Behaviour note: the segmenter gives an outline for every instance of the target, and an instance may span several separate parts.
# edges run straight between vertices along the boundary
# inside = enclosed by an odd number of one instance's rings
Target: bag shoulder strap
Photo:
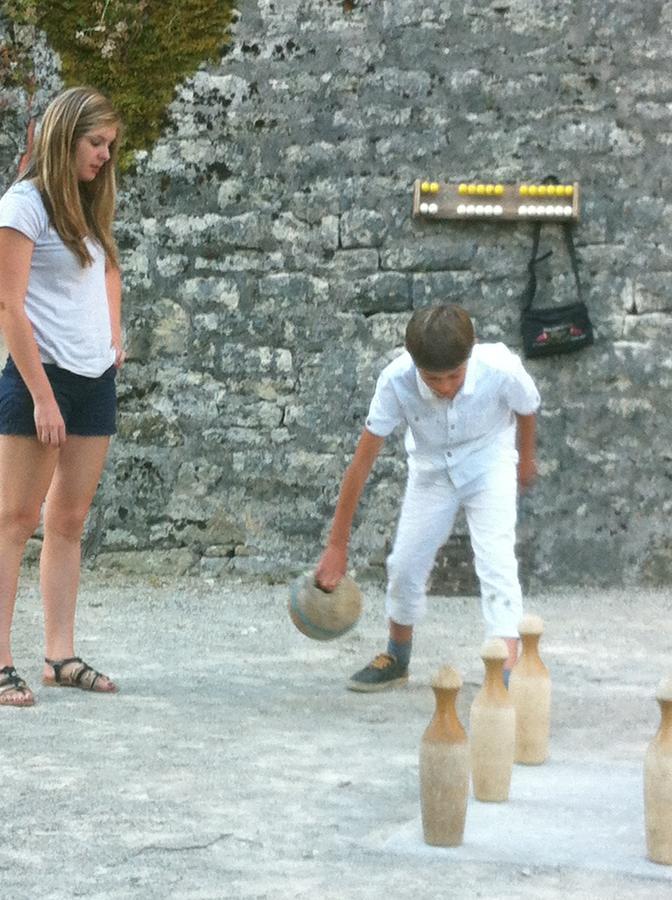
[[[536,266],[551,256],[553,251],[549,251],[540,257],[537,256],[542,225],[551,223],[535,222],[533,228],[533,241],[531,257],[527,267],[529,274],[528,282],[521,298],[523,311],[529,310],[533,302],[537,287]],[[579,300],[583,301],[583,294],[578,267],[578,261],[572,235],[572,226],[568,223],[561,223],[565,242],[575,280]],[[558,183],[557,179],[553,176],[548,176],[543,183]]]

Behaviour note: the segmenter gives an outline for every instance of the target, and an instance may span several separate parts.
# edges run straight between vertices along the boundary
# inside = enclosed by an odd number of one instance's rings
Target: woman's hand
[[[115,359],[114,364],[117,369],[121,368],[126,360],[126,353],[124,349],[123,335],[121,333],[115,334],[113,332],[111,343],[111,347],[113,348],[115,355]]]
[[[34,401],[34,416],[37,438],[40,443],[56,447],[62,446],[66,439],[66,433],[65,424],[56,400],[52,396],[50,400]]]

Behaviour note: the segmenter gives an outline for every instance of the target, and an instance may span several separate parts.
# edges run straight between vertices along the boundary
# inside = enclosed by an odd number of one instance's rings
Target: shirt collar
[[[475,358],[476,347],[473,347],[467,362],[467,369],[464,382],[461,389],[461,393],[465,395],[470,395],[474,393],[476,380],[476,374],[477,362]]]
[[[415,371],[416,382],[421,399],[427,401],[441,402],[441,398],[436,395],[426,384],[421,377],[416,366]]]
[[[455,399],[461,395],[470,395],[474,393],[476,378],[476,362],[474,358],[474,348],[467,361],[467,369],[463,384]],[[439,402],[447,402],[442,398],[437,396],[426,384],[421,377],[416,366],[415,371],[416,382],[420,396],[424,400]]]

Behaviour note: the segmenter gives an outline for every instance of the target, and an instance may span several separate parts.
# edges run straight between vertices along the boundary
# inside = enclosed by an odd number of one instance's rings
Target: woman
[[[121,341],[121,281],[112,229],[116,190],[114,169],[120,130],[120,119],[108,100],[94,89],[77,86],[60,93],[47,108],[27,166],[0,201],[0,326],[10,355],[0,378],[0,705],[31,706],[34,694],[13,667],[10,633],[20,566],[27,540],[36,529],[44,502],[44,535],[40,563],[40,583],[44,609],[46,655],[42,683],[112,693],[118,687],[74,654],[74,625],[81,556],[80,543],[85,520],[99,482],[116,416],[115,375],[124,358]]]

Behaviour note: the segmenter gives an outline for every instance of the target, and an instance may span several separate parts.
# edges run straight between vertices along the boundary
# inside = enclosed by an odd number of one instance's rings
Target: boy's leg
[[[510,656],[505,664],[505,681],[517,658],[518,648],[518,624],[523,614],[522,595],[518,574],[518,565],[515,553],[515,530],[517,514],[517,486],[515,465],[511,463],[502,465],[479,480],[472,492],[463,498],[464,506],[475,559],[475,568],[480,582],[482,610],[485,622],[486,637],[498,636],[506,641]]]
[[[399,669],[407,673],[410,660],[412,649],[413,625],[401,625],[389,618],[389,634],[387,648],[387,655],[395,660]]]
[[[379,655],[367,666],[352,677],[348,683],[349,689],[361,691],[375,691],[407,681],[413,626],[423,617],[426,606],[426,585],[438,551],[450,534],[459,504],[457,493],[447,476],[431,478],[410,475],[406,489],[393,549],[387,560],[388,581],[385,607],[389,618],[389,640],[387,652]]]

